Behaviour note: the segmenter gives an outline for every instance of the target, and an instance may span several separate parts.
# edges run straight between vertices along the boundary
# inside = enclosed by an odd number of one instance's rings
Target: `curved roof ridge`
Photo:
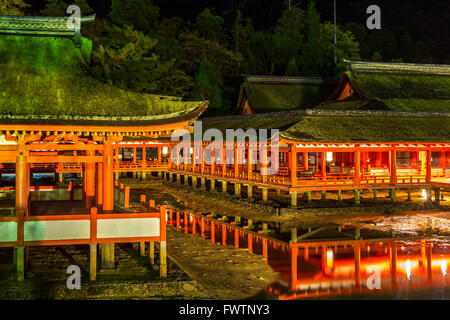
[[[279,76],[257,75],[244,75],[245,81],[253,83],[274,83],[287,84],[291,83],[300,84],[330,84],[335,85],[339,79],[331,77],[303,77],[283,76]]]
[[[450,75],[450,65],[438,64],[428,64],[406,63],[380,62],[349,61],[345,61],[348,62],[347,70],[353,72],[370,72],[393,73],[412,73],[429,74]]]

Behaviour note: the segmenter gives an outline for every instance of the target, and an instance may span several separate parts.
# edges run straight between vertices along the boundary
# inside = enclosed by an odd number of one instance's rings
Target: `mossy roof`
[[[301,142],[343,143],[372,142],[450,142],[450,113],[420,113],[389,111],[337,111],[309,109],[308,110],[238,116],[231,116],[219,118],[202,118],[202,126],[203,132],[208,129],[213,128],[219,129],[225,137],[226,129],[280,129],[280,138]]]
[[[282,77],[258,76],[246,76],[242,85],[240,95],[246,94],[253,109],[257,113],[284,111],[305,109],[315,106],[327,98],[333,91],[337,83],[337,79],[318,78]]]
[[[154,123],[159,121],[168,122],[173,118],[197,118],[205,109],[208,103],[204,101],[191,102],[183,101],[180,98],[139,93],[109,85],[98,80],[89,75],[88,68],[92,44],[90,40],[83,38],[81,48],[76,47],[73,40],[68,38],[9,35],[0,35],[0,123],[24,123],[29,124],[35,121],[39,124],[57,122],[94,124],[117,125],[141,125]]]
[[[450,111],[450,65],[434,65],[374,63],[351,62],[347,71],[343,76],[343,80],[350,83],[355,92],[351,97],[341,101],[329,100],[317,106],[318,109],[363,110],[377,110],[446,112]]]

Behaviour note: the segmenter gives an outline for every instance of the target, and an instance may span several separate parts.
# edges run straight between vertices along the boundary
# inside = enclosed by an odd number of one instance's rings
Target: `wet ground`
[[[16,279],[15,267],[13,263],[13,248],[0,248],[0,299],[153,299],[166,299],[205,298],[203,294],[197,290],[197,283],[191,278],[172,261],[168,258],[168,278],[164,279],[159,278],[159,265],[150,265],[148,257],[139,255],[137,249],[131,244],[115,244],[115,255],[116,265],[115,269],[99,269],[97,273],[97,280],[93,282],[89,281],[89,245],[79,245],[44,247],[29,247],[29,263],[26,273],[26,280],[20,283]],[[81,289],[75,289],[69,290],[67,286],[67,280],[71,274],[67,274],[67,268],[72,265],[79,266],[81,273]],[[154,258],[159,259],[158,249]]]
[[[260,203],[256,198],[249,204],[247,199],[237,198],[231,194],[225,194],[215,191],[206,192],[187,186],[151,179],[144,183],[133,180],[123,182],[132,186],[131,201],[137,202],[140,194],[146,194],[147,199],[153,199],[158,203],[162,203],[174,206],[181,210],[188,209],[193,211],[213,213],[230,216],[238,216],[258,222],[266,222],[276,233],[271,234],[277,237],[289,235],[290,228],[296,227],[298,231],[317,228],[332,225],[338,225],[350,228],[361,228],[361,237],[385,238],[394,237],[399,238],[408,237],[426,237],[434,242],[437,247],[448,247],[450,234],[450,213],[445,205],[448,200],[444,201],[444,206],[440,209],[428,205],[422,196],[420,191],[412,194],[413,202],[406,201],[407,196],[406,192],[398,194],[397,203],[392,205],[388,192],[378,192],[379,203],[374,204],[367,193],[365,200],[362,194],[362,207],[374,205],[381,207],[380,212],[373,212],[363,213],[359,210],[342,215],[331,215],[326,213],[313,215],[279,216],[275,210],[267,210],[267,204]],[[196,235],[175,234],[182,241],[186,241],[183,246],[174,247],[171,253],[175,258],[179,256],[186,261],[194,278],[200,279],[202,285],[208,288],[213,297],[233,298],[232,291],[244,291],[250,288],[263,289],[261,281],[271,277],[263,276],[259,280],[255,269],[253,280],[247,276],[246,271],[249,266],[243,263],[234,265],[232,257],[243,250],[214,245]],[[444,299],[448,298],[448,291],[423,289],[417,292],[412,289],[406,292],[371,293],[370,298],[412,298],[429,298]],[[323,209],[328,205],[332,208],[336,206],[336,201],[328,194],[328,200],[320,203],[320,193],[313,198],[313,204],[307,206],[312,207],[316,204]],[[209,269],[214,271],[212,275],[204,271],[204,264],[191,262],[197,259],[201,261],[215,252],[216,258],[208,261]],[[232,275],[233,281],[227,279],[215,270],[223,270],[225,265]],[[220,278],[221,282],[229,286],[229,291],[215,285],[216,278]],[[352,192],[343,193],[343,198],[348,197],[349,207],[354,207],[350,202]],[[384,213],[384,206],[394,207],[399,210],[391,210],[389,214]],[[253,266],[258,267],[264,264],[263,258]],[[210,245],[217,247],[210,252]],[[347,293],[347,298],[356,296]],[[200,254],[202,250],[206,251],[204,255]],[[274,201],[268,204],[276,205]],[[262,296],[260,291],[256,296]],[[330,292],[329,298],[333,297]]]

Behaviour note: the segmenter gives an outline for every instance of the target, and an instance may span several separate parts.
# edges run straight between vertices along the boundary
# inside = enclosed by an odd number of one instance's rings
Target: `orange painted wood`
[[[227,243],[226,244],[227,238],[227,231],[226,226],[224,223],[222,226],[222,245],[226,245]]]
[[[138,218],[160,218],[160,212],[158,211],[159,212],[145,213],[138,213],[140,212],[132,213],[115,213],[105,214],[105,213],[97,215],[97,219],[117,219]]]
[[[92,207],[90,211],[90,244],[96,244],[97,242],[97,209],[96,207]]]
[[[153,242],[162,241],[160,237],[126,237],[124,238],[105,238],[97,239],[97,243],[122,243],[141,242]]]
[[[164,206],[160,206],[160,240],[158,241],[166,241],[166,207]]]
[[[114,208],[114,191],[113,162],[113,147],[111,141],[105,141],[104,145],[103,156],[103,212],[112,212]]]
[[[71,162],[78,163],[89,163],[102,162],[103,158],[100,156],[30,156],[28,157],[27,158],[27,162],[30,163],[73,163]]]

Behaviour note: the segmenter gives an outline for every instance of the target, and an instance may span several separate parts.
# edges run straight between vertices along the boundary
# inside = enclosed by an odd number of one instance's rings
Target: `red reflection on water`
[[[375,292],[430,288],[446,288],[449,280],[448,267],[450,260],[450,247],[433,245],[434,244],[425,240],[416,241],[392,241],[376,242],[358,241],[335,243],[331,246],[325,242],[309,246],[304,243],[283,252],[270,252],[268,261],[275,271],[280,272],[280,280],[267,289],[277,299],[296,299],[306,297],[340,295],[359,293],[368,294]]]

